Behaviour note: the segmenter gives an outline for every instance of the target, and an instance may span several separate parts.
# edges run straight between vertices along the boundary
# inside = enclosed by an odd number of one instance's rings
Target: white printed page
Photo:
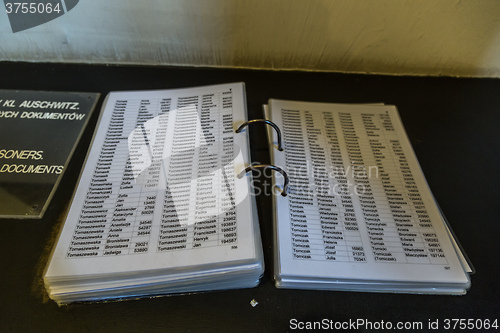
[[[145,270],[179,268],[209,264],[214,266],[236,260],[255,260],[256,254],[252,216],[249,177],[238,178],[237,174],[249,165],[248,133],[234,133],[234,129],[246,121],[244,83],[236,83],[204,87],[158,91],[112,92],[108,96],[64,226],[45,277],[78,276],[134,272]]]
[[[270,100],[271,119],[282,129],[284,152],[272,149],[273,164],[285,169],[291,179],[287,197],[275,196],[279,266],[279,275],[290,278],[337,279],[345,281],[391,281],[424,283],[431,282],[467,286],[468,279],[456,253],[394,106],[376,105],[346,105]],[[283,180],[277,175],[277,186]],[[278,137],[274,134],[274,146]]]

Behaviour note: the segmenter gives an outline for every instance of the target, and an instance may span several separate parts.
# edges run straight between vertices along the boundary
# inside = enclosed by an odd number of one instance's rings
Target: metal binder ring
[[[276,130],[278,138],[278,149],[279,151],[283,151],[282,145],[281,132],[279,128],[276,124],[269,120],[265,119],[254,119],[246,122],[239,126],[239,128],[234,132],[239,133],[240,133],[243,128],[250,124],[260,122],[265,123],[271,126]]]
[[[245,169],[242,173],[242,174],[246,174],[250,171],[257,169],[264,169],[269,168],[282,174],[284,178],[284,183],[283,190],[281,194],[283,196],[287,196],[287,190],[289,182],[289,178],[286,172],[282,169],[276,166],[267,164],[260,164],[258,165],[253,165],[246,168]]]

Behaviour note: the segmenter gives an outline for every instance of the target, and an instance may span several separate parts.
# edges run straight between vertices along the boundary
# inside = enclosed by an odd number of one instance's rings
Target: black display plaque
[[[0,218],[41,218],[45,211],[61,179],[67,165],[100,96],[99,93],[30,91],[0,90]]]

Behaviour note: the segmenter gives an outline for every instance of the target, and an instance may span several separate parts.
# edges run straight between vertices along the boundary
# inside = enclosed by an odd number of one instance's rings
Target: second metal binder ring
[[[269,120],[265,119],[254,119],[246,122],[239,126],[237,130],[234,132],[239,133],[240,133],[243,128],[250,124],[260,122],[265,123],[271,126],[276,130],[278,138],[278,149],[279,151],[283,151],[282,145],[281,132],[279,128],[276,124]]]
[[[287,190],[289,182],[289,180],[288,176],[284,170],[276,166],[267,164],[258,164],[260,165],[255,165],[247,167],[246,169],[239,175],[248,173],[250,171],[257,169],[264,169],[269,168],[282,174],[284,178],[284,183],[283,190],[281,194],[283,196],[287,196]]]

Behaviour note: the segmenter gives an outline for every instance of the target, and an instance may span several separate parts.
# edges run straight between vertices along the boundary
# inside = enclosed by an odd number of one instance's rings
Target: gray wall
[[[0,60],[19,61],[135,64],[258,68],[285,70],[291,69],[395,74],[500,77],[500,0],[490,0],[256,0],[81,0],[75,8],[55,20],[28,30],[12,33],[5,10],[0,10]]]

